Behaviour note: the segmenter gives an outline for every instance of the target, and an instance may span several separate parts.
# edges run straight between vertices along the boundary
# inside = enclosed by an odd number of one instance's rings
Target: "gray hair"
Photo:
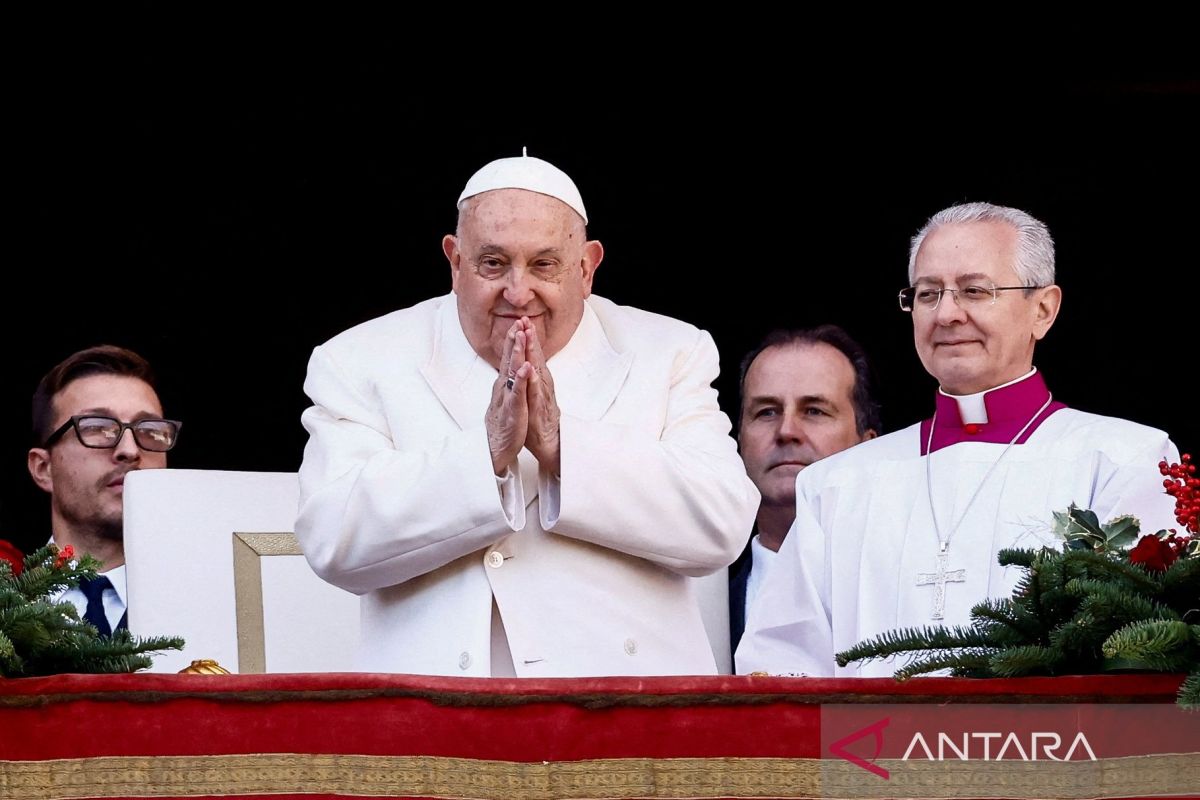
[[[1054,242],[1046,225],[1026,212],[1018,209],[981,202],[974,202],[949,207],[938,212],[929,219],[911,241],[909,255],[908,276],[911,285],[914,278],[916,257],[921,245],[928,234],[942,225],[981,222],[997,222],[1009,225],[1017,231],[1016,255],[1013,267],[1022,285],[1042,287],[1053,285],[1055,280],[1055,261]]]

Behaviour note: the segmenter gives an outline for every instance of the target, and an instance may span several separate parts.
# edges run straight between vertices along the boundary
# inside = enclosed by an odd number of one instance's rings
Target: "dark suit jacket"
[[[745,628],[745,615],[746,589],[753,562],[750,542],[748,541],[744,549],[736,561],[728,567],[729,583],[729,609],[731,654],[735,653]],[[751,540],[757,533],[756,527],[751,536]],[[735,674],[737,673],[735,660]]]

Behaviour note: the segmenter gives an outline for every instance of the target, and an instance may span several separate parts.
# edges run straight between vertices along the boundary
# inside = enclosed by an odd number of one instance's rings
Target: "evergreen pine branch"
[[[894,677],[901,681],[920,675],[946,669],[950,669],[955,675],[964,676],[968,674],[973,677],[995,677],[990,668],[990,657],[994,651],[970,649],[965,651],[936,653],[925,658],[915,660],[897,670]]]
[[[1054,590],[1061,587],[1052,570],[1047,571],[1044,560],[1038,560],[1030,565],[1018,581],[1011,600],[1006,599],[1015,609],[1012,613],[1019,629],[1024,631],[1031,643],[1044,642],[1051,624],[1047,622],[1047,615],[1056,605],[1057,596]]]
[[[152,666],[152,659],[147,655],[133,653],[99,654],[92,653],[88,658],[89,672],[96,674],[106,674],[132,672]],[[73,672],[73,665],[78,662],[78,657],[68,646],[46,653],[36,669],[28,669],[22,677],[32,677]]]
[[[123,629],[109,637],[102,637],[91,624],[80,619],[76,607],[70,602],[48,600],[66,588],[76,586],[82,579],[95,577],[99,562],[85,554],[72,564],[54,547],[46,546],[25,557],[23,574],[15,577],[10,569],[0,569],[0,677],[23,677],[70,672],[126,672],[151,666],[149,654],[166,649],[181,649],[184,641],[177,637],[152,637],[137,640]]]
[[[1169,672],[1180,671],[1196,667],[1200,650],[1200,637],[1196,637],[1191,626],[1177,620],[1143,620],[1126,625],[1112,634],[1103,644],[1103,652],[1106,657],[1127,659],[1144,665],[1150,669]]]
[[[20,659],[16,652],[14,644],[4,632],[3,628],[0,628],[0,676],[6,675],[10,669],[18,668],[20,664]]]
[[[57,548],[47,544],[25,557],[23,574],[9,580],[15,590],[22,594],[28,601],[59,594],[64,590],[76,586],[82,580],[95,578],[101,565],[93,556],[85,554],[77,558],[73,565],[69,563],[60,567],[55,565],[58,554]]]
[[[1049,647],[1059,654],[1059,671],[1084,674],[1102,671],[1102,644],[1115,628],[1115,626],[1099,623],[1093,615],[1085,612],[1077,615],[1071,620],[1057,627],[1051,634]]]
[[[1127,625],[1141,621],[1174,619],[1179,616],[1167,606],[1144,597],[1129,593],[1111,583],[1093,579],[1073,579],[1069,585],[1073,591],[1084,596],[1078,611],[1071,620],[1055,628],[1050,637],[1050,645],[1062,653],[1062,662],[1058,669],[1084,673],[1104,670],[1103,645],[1114,632]]]
[[[972,608],[970,616],[976,629],[986,632],[992,644],[1002,647],[1024,644],[1045,643],[1048,634],[1038,617],[1025,608],[1025,604],[1003,599],[986,599]],[[1029,597],[1023,597],[1022,601],[1027,601]]]
[[[894,655],[916,651],[955,649],[974,647],[992,648],[996,646],[993,640],[983,631],[957,626],[950,628],[940,627],[909,628],[886,632],[868,641],[859,643],[835,656],[838,665],[843,667],[853,661],[867,661],[886,658]]]
[[[68,602],[52,603],[40,600],[0,611],[0,631],[4,632],[18,650],[29,651],[45,646],[46,642],[59,632],[76,629],[87,624],[78,619],[76,607]]]
[[[1180,557],[1160,576],[1161,599],[1182,616],[1192,609],[1197,609],[1196,613],[1200,616],[1200,557]]]
[[[113,642],[122,646],[132,648],[130,652],[142,654],[160,651],[168,649],[182,649],[186,643],[182,637],[174,636],[160,636],[134,637],[126,630],[121,630],[112,638]]]
[[[134,672],[141,669],[149,669],[154,661],[147,655],[131,655],[106,656],[95,662],[98,672],[113,674]]]
[[[1057,673],[1063,660],[1061,650],[1053,647],[1031,645],[1009,648],[991,655],[989,665],[993,673],[998,677],[1016,677],[1040,674],[1052,675]]]
[[[1126,664],[1159,671],[1190,672],[1180,688],[1179,704],[1186,708],[1200,708],[1200,538],[1185,539],[1185,548],[1175,548],[1178,558],[1163,571],[1132,562],[1122,547],[1137,540],[1138,522],[1133,517],[1117,517],[1102,526],[1093,511],[1072,507],[1066,512],[1055,512],[1055,530],[1066,541],[1063,550],[1005,548],[997,554],[998,563],[1024,570],[1010,599],[988,598],[971,609],[972,628],[912,628],[886,632],[837,654],[838,665],[908,654],[917,659],[895,673],[898,679],[948,668],[955,676],[1012,677],[1037,674],[1098,673]]]
[[[1036,559],[1043,551],[1039,549],[1005,548],[998,551],[997,559],[999,564],[1003,566],[1015,566],[1027,568],[1031,567]]]
[[[68,672],[106,673],[127,672],[150,667],[153,663],[148,654],[167,649],[181,649],[184,641],[177,637],[148,637],[144,639],[134,638],[125,631],[117,631],[112,638],[99,637],[92,628],[84,623],[84,629],[74,629],[53,638],[49,645],[27,660],[19,672],[7,677],[30,677]]]
[[[4,576],[0,576],[0,610],[12,607],[26,600],[26,598],[12,586],[12,579],[10,574],[6,580]]]
[[[33,616],[53,619],[52,615],[59,615],[75,621],[79,620],[78,612],[74,604],[68,601],[51,601],[44,599],[23,602],[21,605],[0,609],[0,629],[7,628],[7,620],[18,621]]]
[[[1043,628],[1047,634],[1057,626],[1070,619],[1077,611],[1080,599],[1067,591],[1066,586],[1073,576],[1080,571],[1079,566],[1065,560],[1062,552],[1043,549],[1032,571],[1039,588],[1036,607],[1030,607],[1030,611],[1040,619]]]
[[[1180,687],[1178,695],[1178,702],[1181,707],[1191,710],[1200,710],[1200,668],[1192,671],[1184,681]]]
[[[1071,586],[1087,593],[1076,616],[1069,622],[1059,627],[1050,642],[1063,650],[1064,657],[1076,671],[1102,669],[1101,658],[1103,644],[1113,633],[1126,625],[1140,621],[1173,619],[1178,617],[1170,608],[1141,596],[1129,593],[1111,583],[1091,579],[1071,582]]]
[[[1125,588],[1106,581],[1094,579],[1075,579],[1068,584],[1068,589],[1074,593],[1084,597],[1079,611],[1089,613],[1100,619],[1111,617],[1130,621],[1140,619],[1178,619],[1179,615],[1171,608],[1146,597],[1129,592]]]
[[[1107,555],[1084,550],[1073,550],[1062,553],[1063,563],[1076,570],[1072,577],[1085,578],[1100,578],[1112,580],[1134,591],[1151,594],[1158,594],[1161,585],[1153,576],[1140,566]]]

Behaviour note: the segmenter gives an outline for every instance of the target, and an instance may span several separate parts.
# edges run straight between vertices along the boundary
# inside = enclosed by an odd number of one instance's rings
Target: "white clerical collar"
[[[957,404],[962,423],[983,425],[989,422],[985,397],[990,393],[1015,385],[1030,378],[1038,372],[1035,366],[1027,373],[1018,378],[1001,385],[977,393],[966,395],[953,395],[944,391],[939,387],[939,393],[943,396],[954,400]]]

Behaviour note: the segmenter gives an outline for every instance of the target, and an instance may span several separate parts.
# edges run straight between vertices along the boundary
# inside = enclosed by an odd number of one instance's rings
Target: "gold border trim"
[[[263,556],[304,555],[293,532],[269,533],[244,533],[234,532],[232,536],[236,626],[238,649],[238,671],[243,674],[266,673],[265,640],[263,605],[262,574],[260,560]]]
[[[407,796],[453,800],[500,798],[507,800],[621,800],[625,798],[950,798],[962,796],[997,798],[1041,797],[1067,800],[1185,794],[1195,790],[1195,776],[1200,770],[1200,752],[1065,762],[974,761],[924,762],[881,760],[876,763],[892,770],[892,780],[884,781],[847,762],[836,760],[763,758],[596,759],[570,762],[517,762],[448,757],[281,754],[104,757],[39,761],[0,761],[0,789],[9,800],[79,800],[83,798],[227,796],[321,792],[360,797]]]

